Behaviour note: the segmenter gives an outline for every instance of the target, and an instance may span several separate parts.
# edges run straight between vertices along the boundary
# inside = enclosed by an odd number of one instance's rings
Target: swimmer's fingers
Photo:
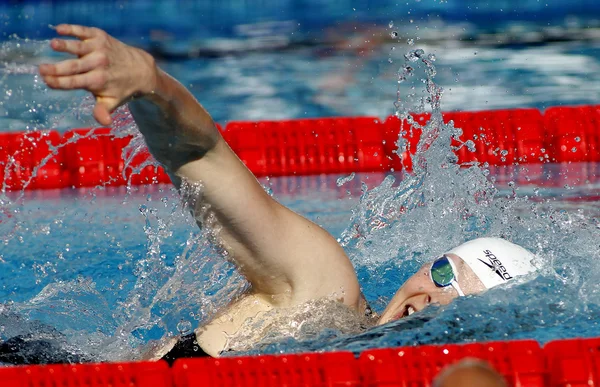
[[[43,76],[43,79],[50,88],[63,90],[84,89],[93,92],[101,90],[105,87],[107,80],[106,72],[94,70],[86,73],[67,76],[57,76],[51,75]]]
[[[61,24],[56,27],[57,33],[64,36],[72,36],[84,40],[91,39],[96,37],[107,36],[106,32],[94,27],[87,27],[79,25],[65,24]]]
[[[93,115],[97,122],[99,122],[101,125],[108,126],[112,124],[112,118],[110,113],[115,109],[111,108],[113,104],[108,101],[104,101],[102,98],[98,98],[96,104],[94,108]]]
[[[79,56],[83,56],[88,54],[95,49],[95,45],[93,44],[93,40],[75,40],[53,39],[50,44],[51,48],[56,51],[61,52],[68,53]]]
[[[63,61],[56,64],[44,64],[40,65],[39,69],[41,76],[63,76],[74,75],[88,72],[98,68],[105,68],[109,65],[108,57],[104,54],[99,52],[95,52],[82,58]]]

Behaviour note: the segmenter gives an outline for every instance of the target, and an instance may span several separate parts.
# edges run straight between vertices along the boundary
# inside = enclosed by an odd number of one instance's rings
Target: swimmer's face
[[[421,311],[430,304],[446,305],[459,295],[452,286],[441,287],[437,287],[430,277],[430,269],[433,262],[429,262],[421,267],[418,271],[403,284],[389,303],[379,319],[378,324],[382,324],[405,317],[415,312]],[[455,254],[446,254],[447,257],[453,261],[458,273],[458,283],[465,295],[474,294],[482,292],[485,288],[483,284],[476,276],[467,264]]]

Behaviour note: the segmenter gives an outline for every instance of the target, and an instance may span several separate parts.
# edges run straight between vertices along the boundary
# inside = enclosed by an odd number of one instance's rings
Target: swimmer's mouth
[[[407,317],[418,311],[411,305],[409,304],[406,304],[401,314],[399,314],[397,318],[402,318]]]

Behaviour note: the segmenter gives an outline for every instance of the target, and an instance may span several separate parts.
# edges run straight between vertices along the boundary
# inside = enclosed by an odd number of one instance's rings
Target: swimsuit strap
[[[167,361],[166,362],[171,366],[177,358],[181,358],[204,357],[210,357],[210,355],[206,353],[198,343],[196,335],[194,332],[180,337],[177,342],[171,350],[160,359]]]

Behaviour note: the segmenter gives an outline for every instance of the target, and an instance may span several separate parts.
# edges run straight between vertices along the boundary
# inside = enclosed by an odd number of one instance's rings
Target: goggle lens
[[[447,257],[443,257],[438,259],[432,264],[431,271],[431,277],[434,283],[439,287],[445,287],[451,285],[455,279],[455,275],[452,266]]]

